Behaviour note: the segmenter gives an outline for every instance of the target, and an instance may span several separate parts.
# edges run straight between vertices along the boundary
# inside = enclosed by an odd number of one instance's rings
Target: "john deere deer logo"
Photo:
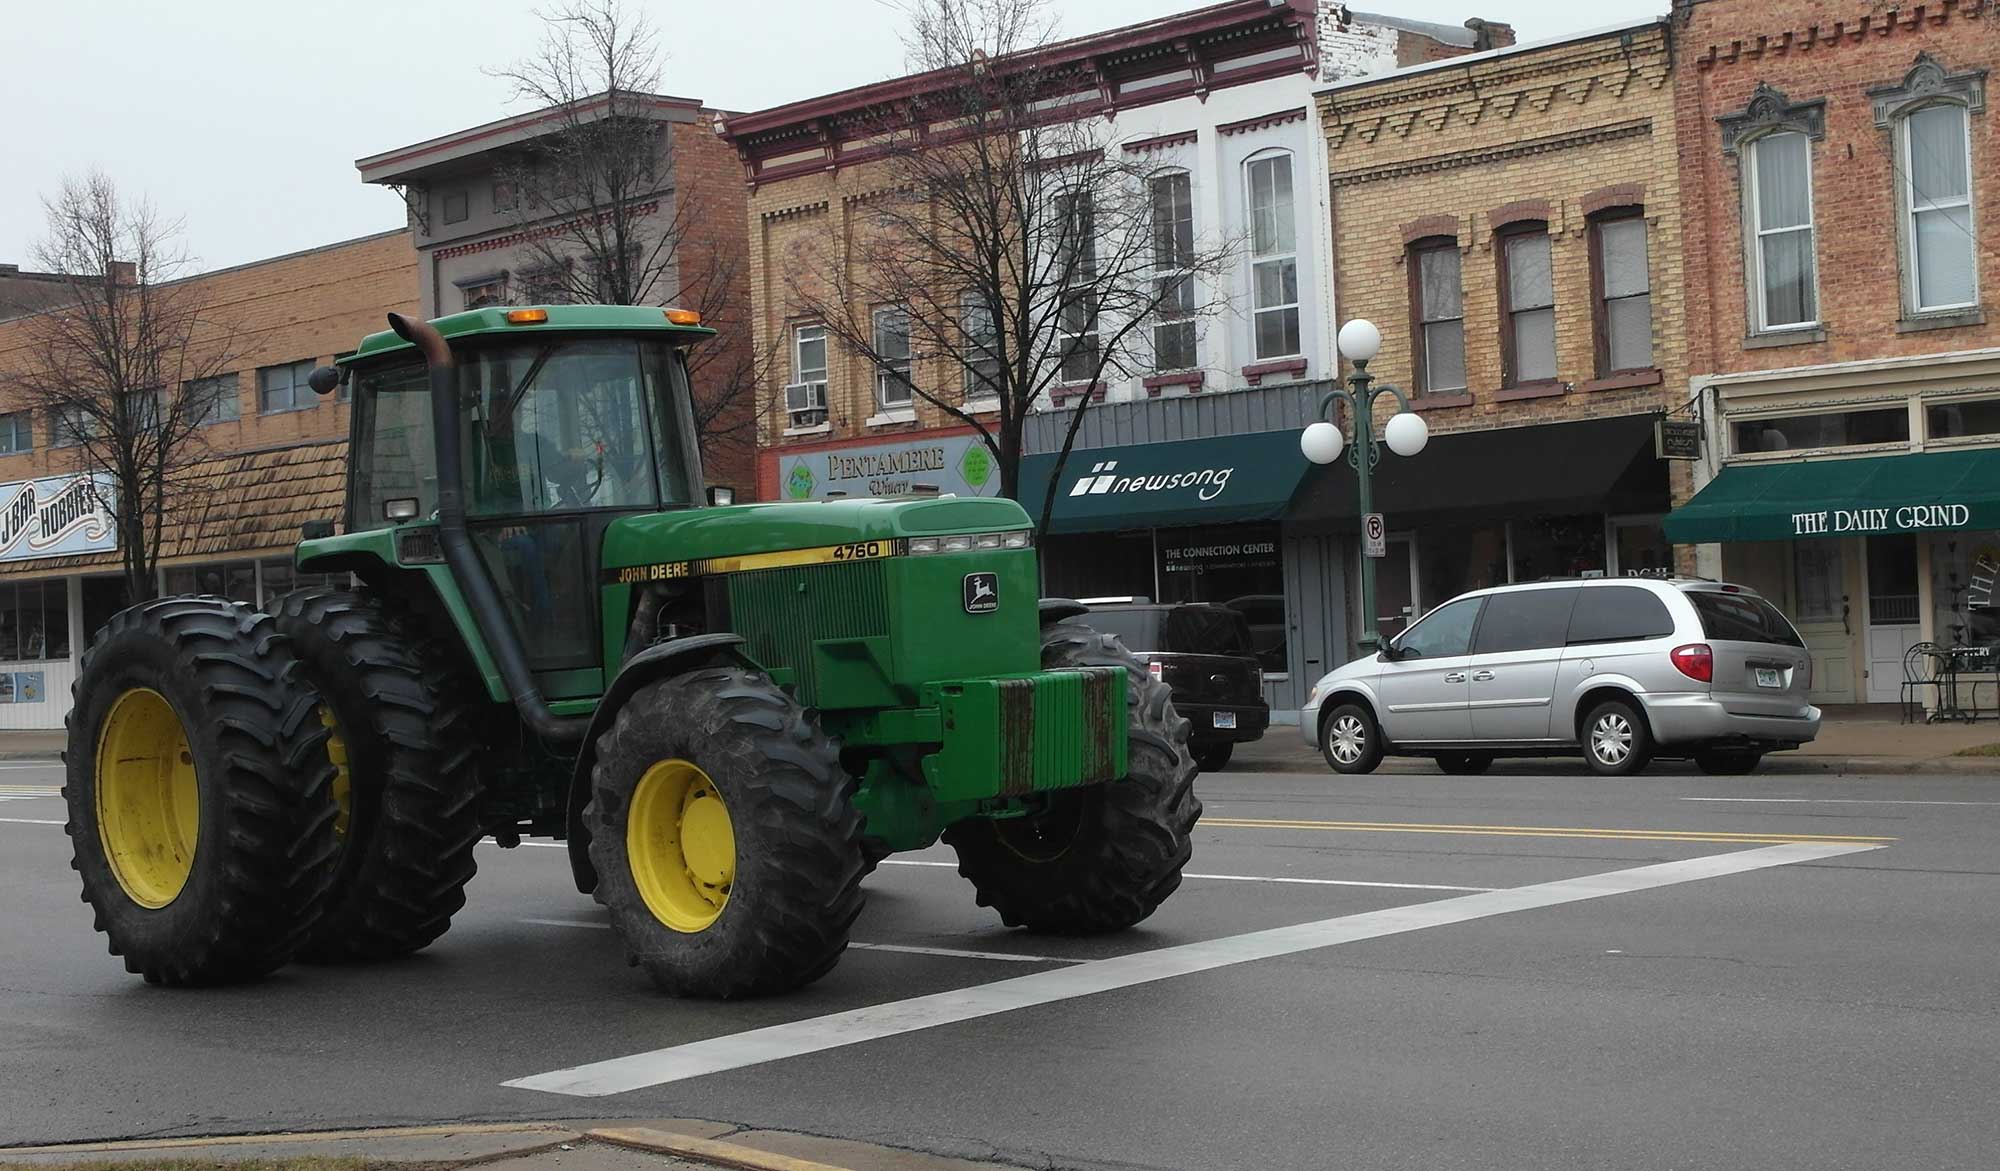
[[[997,576],[990,571],[966,574],[963,580],[963,601],[965,612],[973,614],[989,613],[997,610],[999,603],[997,592]]]

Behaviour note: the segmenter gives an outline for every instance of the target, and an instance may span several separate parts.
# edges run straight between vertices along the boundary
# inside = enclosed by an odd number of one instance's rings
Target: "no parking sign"
[[[1383,513],[1366,513],[1364,517],[1364,556],[1380,559],[1386,555],[1386,528]]]

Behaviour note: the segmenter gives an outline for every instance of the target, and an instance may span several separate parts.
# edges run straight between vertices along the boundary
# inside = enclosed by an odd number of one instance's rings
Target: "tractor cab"
[[[467,530],[543,691],[553,698],[594,695],[602,689],[596,573],[605,527],[620,517],[686,508],[703,502],[684,348],[709,331],[676,326],[655,309],[581,306],[525,310],[479,310],[438,321],[454,352],[459,461]],[[375,336],[348,360],[353,400],[353,461],[347,512],[349,533],[430,520],[438,510],[438,437],[427,369],[422,357],[390,332]]]

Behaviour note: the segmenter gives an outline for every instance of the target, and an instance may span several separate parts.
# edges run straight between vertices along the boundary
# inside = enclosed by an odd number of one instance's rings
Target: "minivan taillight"
[[[1711,648],[1706,644],[1696,643],[1674,648],[1669,655],[1675,667],[1689,678],[1705,683],[1713,683],[1713,656]]]
[[[1163,663],[1156,659],[1149,659],[1146,663],[1147,670],[1151,678],[1158,680],[1162,678],[1163,674]]]

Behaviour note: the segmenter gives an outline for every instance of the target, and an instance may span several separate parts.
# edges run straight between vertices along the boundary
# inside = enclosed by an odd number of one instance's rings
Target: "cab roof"
[[[604,305],[547,305],[539,306],[491,306],[439,317],[431,322],[448,341],[485,336],[524,338],[547,333],[591,333],[658,334],[669,340],[678,339],[690,343],[714,336],[717,331],[705,326],[681,326],[668,321],[661,307]],[[399,351],[414,351],[413,346],[389,329],[367,335],[355,351],[335,360],[344,365]],[[506,315],[520,309],[537,309],[546,313],[546,319],[535,323],[510,324]]]

